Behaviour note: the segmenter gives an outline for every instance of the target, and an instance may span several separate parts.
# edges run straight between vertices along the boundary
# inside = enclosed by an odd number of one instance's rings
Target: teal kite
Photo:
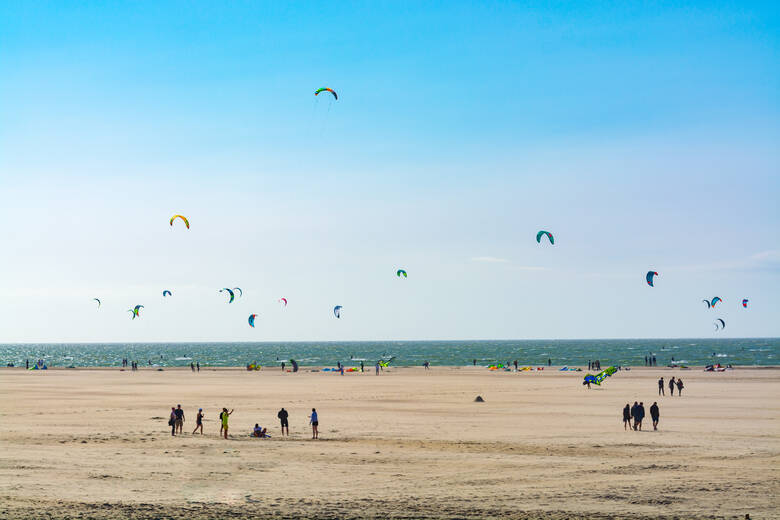
[[[250,325],[253,329],[255,326],[255,318],[259,315],[255,314],[251,314],[248,319],[249,326]]]
[[[164,296],[162,297],[171,296],[172,294],[170,290],[164,290],[162,294]]]
[[[232,303],[234,301],[235,297],[234,291],[228,288],[223,288],[223,289],[219,291],[221,293],[227,291],[229,294],[229,299],[228,303]]]
[[[401,277],[402,276],[405,278],[407,278],[407,273],[405,270],[401,269],[400,268],[397,272],[397,277]]]
[[[551,245],[554,245],[554,239],[553,235],[549,232],[547,231],[541,230],[536,234],[536,239],[537,243],[541,243],[541,241],[542,237],[546,235],[548,238]]]

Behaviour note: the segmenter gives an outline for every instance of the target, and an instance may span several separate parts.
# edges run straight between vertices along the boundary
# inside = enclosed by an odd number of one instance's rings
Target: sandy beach
[[[745,518],[780,518],[780,369],[739,369],[724,373],[658,368],[623,370],[590,391],[580,384],[583,373],[562,373],[550,368],[538,373],[492,373],[483,368],[434,367],[430,372],[419,368],[390,368],[378,378],[371,372],[341,376],[305,369],[296,375],[270,370],[249,373],[242,369],[164,370],[143,369],[136,373],[114,369],[50,370],[42,373],[0,368],[0,518],[233,518],[256,517],[334,519],[353,518]],[[660,404],[660,430],[653,433],[648,416],[644,432],[623,431],[620,409],[634,400]],[[683,397],[657,396],[657,378],[684,377]],[[171,437],[167,421],[171,406],[181,403],[186,414],[183,436]],[[233,408],[229,440],[219,439],[217,416],[222,407]],[[280,438],[276,413],[283,405],[290,413],[290,438]],[[319,412],[321,438],[313,442],[307,418],[313,405]],[[247,436],[255,422],[268,427],[273,439],[254,439]],[[206,413],[205,435],[191,435],[199,406]]]

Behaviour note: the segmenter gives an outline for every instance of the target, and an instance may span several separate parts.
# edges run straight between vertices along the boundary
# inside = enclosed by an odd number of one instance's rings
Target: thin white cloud
[[[481,256],[479,257],[472,257],[471,260],[472,262],[495,263],[508,263],[509,261],[508,259],[489,256]]]

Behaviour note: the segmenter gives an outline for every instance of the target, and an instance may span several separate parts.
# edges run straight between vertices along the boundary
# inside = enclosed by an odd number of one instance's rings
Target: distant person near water
[[[183,434],[183,424],[185,419],[183,410],[180,404],[176,407],[175,413],[176,417],[175,424],[176,429],[179,434]]]
[[[631,409],[629,404],[627,403],[623,409],[623,418],[624,430],[627,430],[626,431],[631,428]]]
[[[362,360],[360,363],[360,370],[362,374],[364,371],[364,363]]]
[[[654,402],[652,406],[650,408],[650,413],[654,430],[657,430],[657,426],[659,421],[660,414],[659,413],[659,408],[657,404],[657,402]]]
[[[282,436],[286,435],[284,430],[289,437],[289,426],[288,421],[289,413],[283,408],[276,414],[281,423],[281,428]]]
[[[673,396],[674,394],[675,380],[674,375],[669,381],[668,385],[669,387],[670,392],[670,396]]]
[[[312,412],[310,416],[310,423],[312,427],[312,439],[318,439],[318,415],[315,408],[312,408]]]
[[[473,360],[473,366],[476,366],[476,361],[478,360],[474,359]]]
[[[196,428],[192,431],[193,436],[200,428],[200,432],[202,436],[203,434],[203,425],[202,423],[204,415],[201,407],[199,410],[196,417]]]
[[[664,380],[662,376],[658,381],[658,391],[659,395],[665,395],[664,392]]]
[[[221,430],[224,434],[224,439],[228,439],[228,422],[229,416],[233,413],[233,409],[228,413],[227,408],[223,408],[223,411],[221,415],[221,422],[222,426]]]
[[[375,366],[376,375],[377,377],[380,373],[380,364],[378,361]]]
[[[199,362],[200,361],[196,362],[196,367],[198,373],[200,370],[200,366]]]
[[[426,360],[423,364],[423,366],[425,370],[429,370],[430,369],[429,366],[429,362],[427,361]]]
[[[281,371],[284,372],[285,370],[285,362],[282,362],[281,365]]]
[[[548,366],[551,366],[551,360],[552,359],[548,358]]]
[[[678,378],[676,382],[677,387],[678,391],[678,396],[681,396],[682,389],[684,388],[683,382],[682,382],[681,378]]]

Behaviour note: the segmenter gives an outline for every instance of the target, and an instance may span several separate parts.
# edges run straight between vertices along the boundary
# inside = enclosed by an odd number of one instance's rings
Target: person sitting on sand
[[[630,405],[627,403],[623,409],[623,416],[624,430],[629,430],[627,429],[631,427],[631,412]]]
[[[267,437],[266,436],[267,429],[261,427],[257,424],[255,424],[255,426],[251,436],[261,438]]]
[[[652,406],[650,408],[650,413],[652,420],[654,430],[657,430],[657,427],[659,419],[660,414],[659,413],[659,408],[657,404],[657,402],[654,402]]]
[[[668,385],[669,387],[670,392],[670,396],[674,396],[673,395],[675,384],[675,380],[674,375],[669,381]]]
[[[233,413],[233,409],[228,413],[227,408],[223,408],[223,411],[221,415],[222,429],[224,433],[224,439],[228,439],[228,420],[229,416]]]
[[[678,378],[676,383],[678,391],[678,396],[681,396],[682,388],[683,390],[684,386],[682,380],[679,378]]]
[[[201,407],[199,410],[196,417],[196,427],[192,433],[194,435],[200,428],[200,432],[202,436],[203,434],[203,425],[202,423],[204,415]]]

